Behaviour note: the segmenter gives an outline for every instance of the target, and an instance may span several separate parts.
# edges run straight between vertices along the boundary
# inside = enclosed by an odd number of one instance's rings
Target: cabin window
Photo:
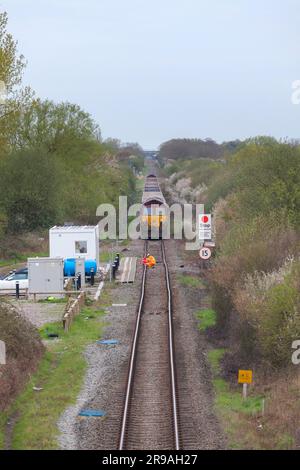
[[[78,254],[87,254],[87,241],[75,241],[75,253]]]

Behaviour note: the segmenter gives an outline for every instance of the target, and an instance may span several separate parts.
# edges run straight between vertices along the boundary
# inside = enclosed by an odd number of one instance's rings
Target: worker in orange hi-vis
[[[145,265],[150,268],[152,268],[154,267],[156,263],[156,260],[153,255],[147,254],[147,257],[144,257],[142,261],[144,265]]]
[[[147,260],[147,265],[149,268],[153,268],[155,266],[156,262],[156,260],[154,256],[150,255],[148,255]]]

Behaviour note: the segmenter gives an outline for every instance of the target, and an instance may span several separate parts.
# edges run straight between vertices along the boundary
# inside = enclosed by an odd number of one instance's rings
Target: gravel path
[[[43,303],[21,300],[23,301],[12,301],[12,303],[17,309],[20,314],[32,323],[35,327],[39,328],[47,323],[56,322],[61,321],[63,313],[65,307],[65,303]]]

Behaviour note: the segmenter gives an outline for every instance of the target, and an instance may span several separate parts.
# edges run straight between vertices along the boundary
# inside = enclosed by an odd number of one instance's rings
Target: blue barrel
[[[91,276],[91,274],[93,271],[96,276],[97,269],[97,265],[96,260],[85,260],[85,275],[87,276]]]
[[[69,258],[64,260],[64,276],[68,277],[75,276],[75,272],[76,262],[75,258]]]
[[[64,260],[64,276],[69,277],[75,276],[76,264],[76,259],[74,258],[69,258]],[[95,275],[97,271],[97,265],[96,260],[85,260],[85,274],[86,276],[90,276],[93,271]]]

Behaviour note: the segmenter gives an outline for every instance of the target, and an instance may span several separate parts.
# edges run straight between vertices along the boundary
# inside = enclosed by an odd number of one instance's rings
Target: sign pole
[[[247,397],[247,385],[248,385],[247,383],[243,383],[243,399],[245,400]]]
[[[109,259],[110,259],[110,282],[112,282],[112,266],[113,252],[112,254],[113,250],[113,242],[111,245],[111,251]]]
[[[5,365],[6,363],[6,346],[4,341],[0,340],[0,365]]]

